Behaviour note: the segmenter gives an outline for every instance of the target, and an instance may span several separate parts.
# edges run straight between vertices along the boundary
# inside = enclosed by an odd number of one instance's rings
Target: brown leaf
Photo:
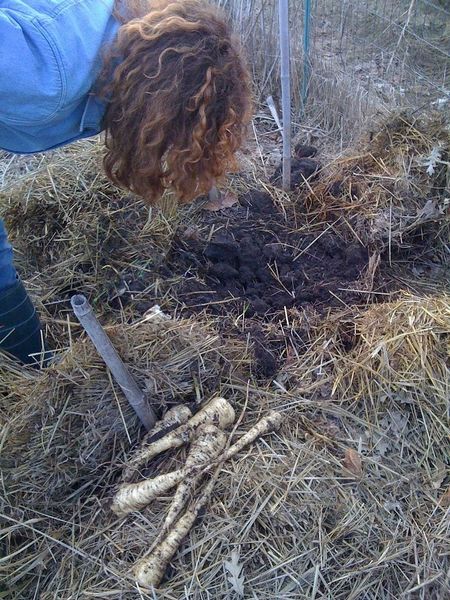
[[[225,193],[218,192],[215,198],[210,199],[204,206],[203,208],[208,211],[214,212],[222,210],[233,206],[238,203],[238,197],[230,191],[223,192]]]
[[[362,469],[362,463],[361,458],[358,452],[351,448],[346,448],[345,455],[343,463],[344,468],[358,478],[362,477],[363,472]]]
[[[198,228],[194,225],[190,225],[186,227],[186,228],[181,234],[182,239],[186,240],[190,240],[199,241],[200,237],[200,233]]]
[[[436,469],[432,475],[431,481],[433,489],[437,490],[441,487],[447,475],[447,470],[446,465],[441,461],[437,461]]]
[[[441,497],[439,501],[439,503],[443,508],[447,508],[450,507],[450,486],[446,491]]]

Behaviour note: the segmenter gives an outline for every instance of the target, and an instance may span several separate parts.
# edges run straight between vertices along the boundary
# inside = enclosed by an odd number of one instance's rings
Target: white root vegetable
[[[188,503],[191,495],[198,484],[204,476],[204,471],[197,473],[198,468],[210,463],[219,456],[220,452],[224,449],[227,438],[226,434],[216,426],[207,423],[199,427],[195,438],[192,443],[186,460],[185,467],[187,471],[192,472],[192,476],[187,476],[180,482],[175,493],[167,515],[160,532],[157,537],[152,546],[157,546],[167,533]]]
[[[130,466],[135,469],[165,451],[172,448],[177,448],[191,441],[194,436],[196,429],[203,423],[210,422],[222,429],[224,429],[234,422],[235,416],[234,410],[229,402],[223,398],[218,397],[212,399],[184,424],[160,438],[156,440],[140,450],[130,463]]]
[[[213,489],[216,479],[212,479],[206,486],[202,494],[188,509],[175,525],[167,534],[160,544],[142,559],[137,562],[134,568],[134,576],[139,585],[145,588],[156,587],[159,585],[170,562],[178,549],[181,543],[193,526],[201,510],[208,501]]]
[[[163,474],[151,479],[147,479],[135,484],[130,484],[122,485],[114,497],[111,507],[111,509],[118,517],[122,517],[134,511],[139,510],[145,507],[153,500],[166,493],[181,482],[186,475],[186,471],[184,468]]]
[[[200,497],[187,509],[185,513],[166,534],[157,546],[152,549],[148,554],[136,563],[134,573],[137,583],[145,588],[156,587],[160,584],[168,565],[175,554],[185,536],[189,533],[197,518],[201,509],[205,506],[209,499],[215,484],[216,477],[224,461],[230,459],[247,445],[261,436],[276,430],[280,427],[283,419],[282,414],[275,412],[271,412],[254,426],[223,454],[217,462],[218,466],[215,476],[209,481]]]
[[[230,459],[247,445],[253,442],[259,437],[277,429],[282,421],[282,414],[272,412],[257,423],[222,455],[218,461],[203,465],[196,465],[188,469],[184,467],[178,470],[164,474],[152,479],[147,479],[135,484],[122,485],[115,496],[111,508],[116,515],[122,517],[134,511],[142,509],[158,497],[164,494],[185,479],[190,480],[194,477],[202,475],[213,466]]]
[[[192,444],[185,466],[181,469],[149,479],[144,480],[138,483],[122,485],[116,494],[111,505],[111,509],[117,516],[122,517],[132,512],[143,508],[178,484],[182,486],[179,492],[175,494],[172,505],[173,509],[171,516],[172,522],[183,508],[190,488],[203,477],[203,473],[198,472],[207,462],[211,463],[219,454],[226,444],[226,435],[217,427],[208,422],[199,426],[196,432],[196,437]],[[179,502],[184,502],[180,507]]]
[[[150,445],[163,437],[172,429],[183,424],[187,423],[192,416],[192,411],[188,406],[180,404],[169,409],[161,420],[156,423],[152,430],[147,433],[144,437],[141,445],[137,452],[132,456],[122,474],[122,481],[127,482],[131,480],[136,472],[146,460],[145,453],[146,448]]]

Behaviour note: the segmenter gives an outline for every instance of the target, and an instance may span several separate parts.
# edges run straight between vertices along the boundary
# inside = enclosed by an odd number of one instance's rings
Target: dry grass
[[[136,317],[142,312],[141,302],[172,307],[173,282],[152,277],[121,307],[121,282],[165,264],[176,229],[199,221],[198,206],[176,213],[170,198],[161,211],[150,211],[139,200],[119,193],[100,174],[98,149],[93,145],[90,152],[71,152],[4,190],[1,209],[13,234],[28,285],[39,299],[44,318],[59,350],[60,361],[42,374],[17,368],[0,358],[1,537],[0,596],[17,600],[42,599],[235,598],[225,563],[237,552],[244,579],[244,598],[411,599],[441,600],[449,594],[449,482],[448,468],[450,299],[439,282],[428,294],[399,292],[388,302],[319,313],[312,308],[286,313],[285,319],[264,325],[284,338],[283,366],[273,381],[261,381],[252,376],[253,351],[244,335],[223,333],[223,323],[204,314],[188,319],[177,316],[162,324]],[[160,593],[138,590],[129,574],[132,563],[143,555],[157,534],[171,498],[164,498],[122,521],[114,517],[108,507],[123,465],[141,439],[136,420],[69,311],[68,298],[75,290],[89,293],[118,350],[159,409],[175,402],[197,402],[219,392],[232,402],[245,430],[272,408],[286,416],[282,431],[259,441],[225,465],[205,513],[175,556],[169,576]],[[446,193],[415,159],[427,155],[446,130],[440,127],[426,136],[418,123],[381,129],[362,159],[359,152],[328,166],[309,192],[287,196],[267,186],[278,204],[304,201],[305,229],[319,231],[340,210],[343,235],[358,237],[352,218],[365,219],[364,232],[373,229],[373,218],[389,206],[402,214],[400,242],[412,244],[423,223],[412,230],[407,215],[415,215],[432,192],[441,201]],[[355,178],[362,191],[356,200],[344,195],[349,203],[331,205],[324,190],[345,174],[345,186]],[[438,216],[430,245],[445,253],[445,215]],[[158,460],[154,468],[159,472],[178,466],[185,456],[182,449]],[[259,177],[258,170],[232,181],[236,190],[249,188]],[[395,180],[393,188],[384,193],[388,176]]]
[[[16,253],[16,262],[32,293],[46,308],[41,306],[41,310],[59,321],[63,329],[66,312],[70,309],[69,298],[77,290],[83,290],[100,309],[106,302],[120,309],[122,296],[125,292],[145,296],[149,308],[154,297],[164,295],[156,278],[150,289],[140,284],[146,275],[155,271],[168,250],[179,219],[173,203],[168,196],[162,209],[149,209],[141,199],[120,192],[103,175],[101,164],[102,145],[98,142],[76,146],[63,153],[57,153],[54,159],[19,179],[15,184],[5,186],[1,195],[0,214],[4,219]],[[133,279],[136,289],[129,290],[128,279]]]
[[[446,579],[448,540],[447,478],[449,372],[447,347],[450,331],[449,298],[406,298],[392,304],[376,306],[358,314],[344,313],[311,328],[309,350],[297,357],[294,343],[290,360],[273,385],[256,387],[248,378],[244,348],[234,341],[219,346],[213,327],[203,323],[169,322],[162,331],[144,323],[120,327],[115,342],[142,382],[151,376],[151,395],[162,403],[220,392],[232,400],[247,427],[271,407],[286,413],[283,431],[260,442],[225,466],[205,515],[173,562],[174,571],[163,592],[165,598],[228,598],[232,592],[223,565],[237,549],[247,598],[399,598],[443,598],[448,590]],[[3,575],[10,598],[131,598],[140,597],[128,575],[130,564],[142,555],[156,533],[171,499],[163,499],[120,523],[107,509],[122,464],[139,438],[134,421],[86,340],[78,340],[62,362],[40,376],[3,370],[4,423],[2,441]],[[352,447],[363,459],[360,477],[344,468],[345,451]],[[342,351],[342,325],[355,327],[352,351]],[[174,468],[183,457],[182,451],[160,461],[158,470]],[[288,338],[294,341],[298,323],[292,322]],[[141,590],[142,597],[155,597]]]

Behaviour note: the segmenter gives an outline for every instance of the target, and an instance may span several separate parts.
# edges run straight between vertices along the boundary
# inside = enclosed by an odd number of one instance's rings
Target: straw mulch
[[[363,244],[379,251],[400,247],[407,248],[411,246],[411,240],[417,232],[433,231],[432,242],[436,247],[436,237],[446,241],[448,237],[448,192],[450,184],[450,173],[448,166],[450,151],[450,132],[443,114],[432,114],[425,118],[401,113],[373,127],[356,149],[335,160],[327,167],[325,176],[310,190],[307,203],[327,219],[339,218],[345,221],[352,232]],[[431,226],[437,223],[441,225],[433,230]]]
[[[385,301],[324,311],[309,305],[261,325],[284,335],[280,371],[269,381],[254,377],[252,343],[246,336],[241,315],[235,315],[236,328],[227,336],[222,319],[200,314],[186,318],[170,309],[176,282],[151,279],[123,306],[117,282],[125,269],[148,271],[163,263],[178,224],[195,222],[201,216],[196,206],[177,214],[169,204],[163,211],[149,213],[139,200],[122,196],[99,175],[96,149],[63,157],[3,194],[2,209],[20,253],[19,262],[59,351],[59,361],[45,372],[35,374],[0,358],[0,449],[1,486],[0,597],[24,599],[252,598],[326,598],[331,600],[397,598],[444,599],[449,593],[449,488],[450,302],[443,279],[416,283],[420,294],[401,290],[372,298]],[[244,431],[272,408],[286,415],[282,430],[255,443],[225,465],[204,514],[179,549],[160,591],[139,590],[130,576],[132,563],[143,555],[157,533],[171,499],[166,497],[124,520],[117,520],[108,508],[123,466],[143,435],[127,404],[67,307],[71,292],[82,289],[90,295],[113,342],[160,413],[174,402],[195,403],[221,393],[233,403]],[[306,216],[314,225],[321,210],[323,224],[339,210],[348,236],[357,215],[372,227],[375,213],[386,209],[385,198],[392,197],[392,214],[404,214],[433,198],[442,204],[446,191],[420,192],[427,166],[417,168],[406,183],[397,173],[395,184],[406,186],[404,196],[395,188],[380,197],[386,182],[372,183],[374,164],[370,159],[365,180],[353,164],[343,188],[356,176],[362,193],[356,198],[330,207],[329,183],[342,177],[342,165],[331,165],[313,186],[292,197],[305,204]],[[436,265],[444,250],[445,214],[422,229],[401,217],[395,222],[407,228],[404,236],[390,236],[417,248],[417,238],[427,232],[421,279],[425,279],[430,246],[436,246]],[[181,449],[157,460],[152,471],[163,472],[181,464],[186,452]],[[164,320],[142,316],[146,304],[160,303],[171,318]],[[383,255],[382,237],[367,236],[366,244],[389,264],[389,242]],[[403,164],[386,158],[393,147],[386,142],[383,165]],[[391,252],[391,267],[410,267]],[[421,146],[414,150],[418,156],[429,151]],[[277,202],[288,201],[277,193]]]

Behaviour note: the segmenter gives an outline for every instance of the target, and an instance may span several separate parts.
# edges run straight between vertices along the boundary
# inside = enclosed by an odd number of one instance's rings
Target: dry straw
[[[211,326],[182,321],[166,325],[164,334],[143,324],[122,327],[114,341],[143,377],[151,372],[153,388],[164,401],[174,392],[177,399],[193,394],[192,361],[197,364],[196,379],[205,395],[216,368],[222,390],[233,402],[244,423],[251,423],[271,407],[287,415],[282,432],[235,457],[221,474],[205,514],[174,559],[174,573],[164,589],[165,597],[206,598],[206,590],[217,598],[227,598],[232,590],[223,566],[237,548],[247,597],[310,597],[316,588],[331,598],[393,596],[423,590],[422,598],[445,597],[448,529],[445,462],[448,448],[448,405],[449,391],[448,340],[450,333],[449,297],[419,298],[411,296],[393,303],[375,306],[359,313],[343,312],[324,322],[311,319],[308,350],[291,359],[277,377],[278,385],[247,383],[241,349],[233,342],[217,347]],[[168,496],[120,524],[107,509],[123,464],[138,439],[134,420],[89,346],[80,339],[64,361],[42,376],[3,369],[2,487],[3,545],[2,577],[12,598],[30,598],[36,589],[42,598],[84,595],[119,599],[126,593],[133,597],[134,582],[128,578],[129,566],[145,554],[171,502]],[[362,473],[357,478],[343,466],[349,447],[361,457]],[[159,472],[171,471],[184,461],[182,450],[160,461]],[[353,335],[351,351],[345,351],[343,340]]]
[[[245,338],[220,334],[221,323],[202,315],[186,320],[133,319],[133,302],[122,314],[123,322],[106,329],[137,379],[165,407],[180,401],[196,401],[220,392],[233,403],[243,431],[269,410],[278,410],[286,416],[282,431],[235,456],[221,473],[204,514],[173,560],[174,570],[161,595],[167,598],[229,598],[239,581],[246,597],[271,598],[327,597],[331,599],[407,597],[439,600],[448,593],[448,481],[447,477],[449,372],[448,343],[450,332],[449,298],[437,288],[429,295],[408,295],[359,310],[349,307],[325,317],[311,310],[290,313],[288,321],[268,326],[286,337],[284,365],[274,381],[258,382],[250,375],[251,357]],[[120,523],[108,509],[123,466],[140,440],[135,419],[91,346],[71,319],[65,321],[63,303],[50,323],[61,347],[67,347],[60,362],[43,374],[20,370],[1,360],[1,511],[3,528],[0,576],[8,598],[27,598],[153,598],[154,594],[137,590],[129,567],[146,554],[166,514],[171,498],[162,497],[150,507]],[[66,212],[67,228],[43,243],[45,262],[56,249],[66,257],[84,235],[88,257],[100,251],[87,243],[93,222],[110,232],[140,204],[132,198],[115,210],[105,200],[116,193],[93,171],[79,169],[77,178],[64,162],[37,176],[18,192],[11,189],[5,213],[16,225],[17,243],[26,252],[24,233],[30,229],[40,202]],[[140,252],[149,244],[163,255],[180,218],[192,223],[196,212],[176,216],[169,208],[141,226]],[[36,287],[49,299],[78,265],[74,257],[71,268],[65,260],[35,275]],[[160,473],[175,470],[185,460],[183,449],[161,458],[154,468]],[[103,281],[101,270],[77,275],[88,289]],[[122,246],[126,260],[141,260],[126,237]],[[22,263],[34,274],[34,257],[23,254]],[[413,171],[417,187],[426,181],[421,167]],[[238,575],[233,579],[228,570],[234,559]],[[317,223],[314,206],[307,217]],[[347,456],[357,456],[351,471]],[[73,154],[71,170],[80,158]],[[14,221],[19,209],[23,219]]]

